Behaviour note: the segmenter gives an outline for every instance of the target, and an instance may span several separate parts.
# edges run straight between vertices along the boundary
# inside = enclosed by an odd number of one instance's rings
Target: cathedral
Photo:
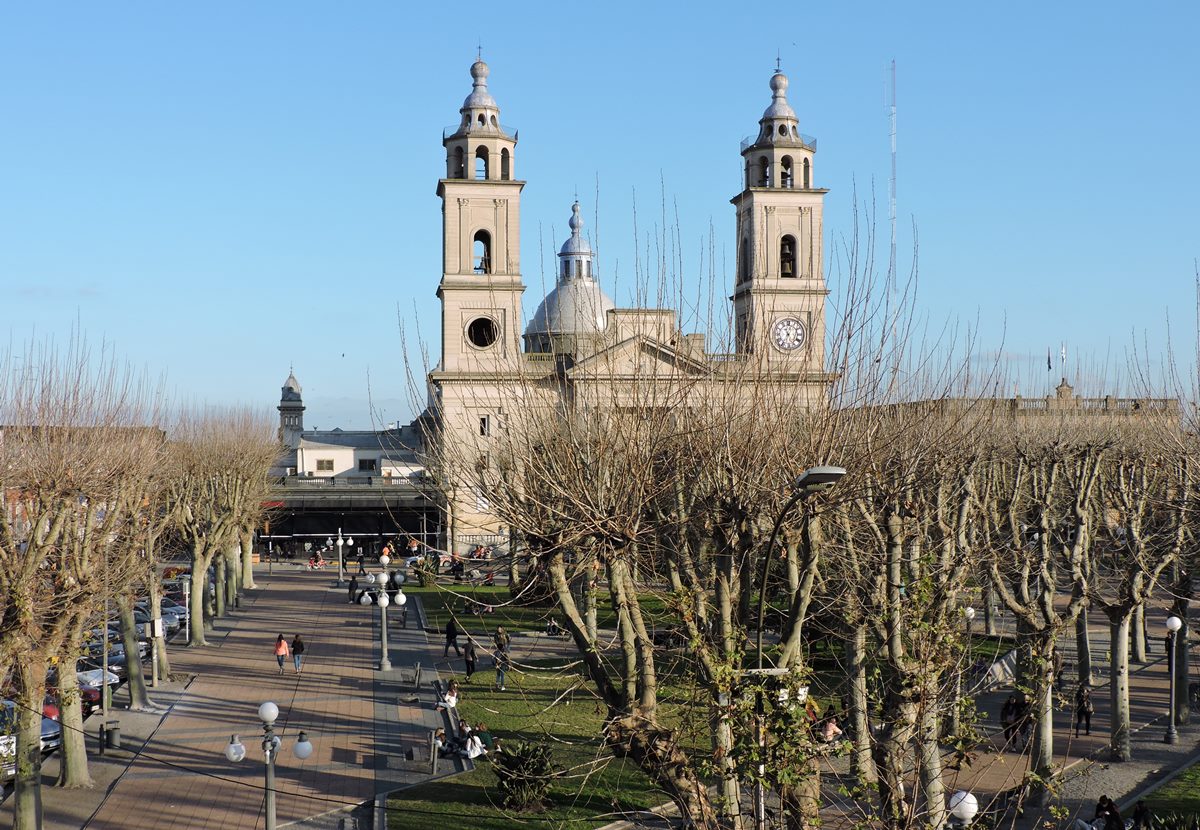
[[[619,308],[602,290],[578,201],[571,206],[570,235],[559,251],[555,287],[525,320],[520,244],[520,198],[526,182],[519,177],[516,132],[501,122],[499,105],[489,89],[489,66],[480,59],[471,66],[472,89],[461,106],[458,127],[444,134],[446,169],[437,186],[443,217],[443,273],[437,291],[442,313],[440,361],[428,378],[434,440],[458,448],[457,457],[487,464],[489,442],[517,407],[557,405],[576,400],[620,400],[621,389],[649,378],[688,377],[699,385],[739,384],[750,364],[793,386],[802,407],[823,402],[830,378],[824,370],[824,305],[827,292],[823,270],[822,217],[825,189],[815,186],[815,140],[799,132],[799,121],[787,98],[788,79],[778,68],[769,81],[771,97],[754,133],[742,142],[744,189],[734,197],[737,248],[736,274],[730,275],[734,354],[708,352],[705,333],[683,333],[671,309]],[[449,494],[442,519],[444,544],[461,546],[461,539],[504,534],[489,516],[486,494],[473,491],[467,462],[461,474],[444,468]]]

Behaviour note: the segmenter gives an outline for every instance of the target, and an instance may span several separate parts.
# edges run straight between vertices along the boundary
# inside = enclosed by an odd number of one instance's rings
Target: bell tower
[[[443,143],[446,150],[446,176],[439,181],[437,191],[443,202],[443,275],[437,293],[442,303],[443,321],[441,371],[466,372],[517,366],[520,359],[521,296],[524,290],[520,274],[520,194],[525,183],[514,178],[517,135],[499,122],[499,109],[488,89],[489,66],[479,58],[470,68],[474,87],[460,110],[460,122],[444,130]]]
[[[823,366],[825,286],[822,257],[822,218],[825,189],[816,187],[813,163],[817,140],[799,133],[797,116],[787,101],[788,78],[778,68],[769,81],[773,100],[759,121],[757,137],[744,139],[740,148],[744,163],[744,190],[731,201],[736,210],[737,242],[737,273],[732,297],[738,353],[752,353],[768,364],[798,371],[821,371]]]

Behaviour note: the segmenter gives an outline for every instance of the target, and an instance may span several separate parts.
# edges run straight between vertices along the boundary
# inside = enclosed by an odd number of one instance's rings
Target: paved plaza
[[[331,574],[287,567],[257,575],[258,588],[246,591],[242,605],[217,623],[207,648],[172,647],[172,669],[181,679],[151,693],[162,713],[136,713],[121,709],[126,693],[118,692],[114,713],[88,720],[89,746],[94,747],[100,722],[119,719],[123,735],[123,749],[90,759],[97,787],[84,791],[61,791],[50,786],[57,771],[57,755],[46,761],[44,793],[46,828],[122,828],[137,825],[206,828],[263,827],[264,773],[257,708],[262,701],[273,700],[281,709],[276,728],[283,741],[277,768],[278,824],[336,830],[371,827],[377,796],[432,778],[426,749],[430,730],[441,724],[441,715],[433,710],[432,680],[452,667],[441,657],[441,637],[420,631],[415,613],[402,628],[396,607],[389,609],[392,671],[377,672],[379,609],[347,604],[347,591],[334,587]],[[1056,717],[1056,754],[1067,772],[1062,803],[1072,810],[1090,810],[1100,791],[1120,798],[1166,776],[1200,751],[1200,727],[1183,727],[1177,747],[1162,743],[1167,695],[1165,660],[1159,640],[1148,664],[1132,666],[1130,681],[1136,760],[1126,764],[1107,764],[1108,694],[1106,665],[1099,660],[1092,735],[1075,738],[1065,709]],[[970,765],[948,777],[948,788],[973,790],[983,803],[1019,782],[1027,767],[1027,756],[994,735]],[[295,673],[289,661],[281,675],[272,652],[276,635],[302,635],[308,646],[303,673]],[[998,733],[997,715],[1007,690],[979,697],[984,730]],[[836,825],[856,811],[838,798],[832,782],[825,787],[827,824]],[[235,732],[247,747],[247,757],[238,765],[227,761],[223,749]],[[315,746],[311,757],[301,762],[290,751],[302,729]],[[1099,658],[1107,652],[1107,633],[1098,623],[1092,645]],[[413,690],[413,666],[422,665],[422,689]],[[11,798],[0,809],[0,825],[11,820]],[[441,775],[454,774],[444,763]]]

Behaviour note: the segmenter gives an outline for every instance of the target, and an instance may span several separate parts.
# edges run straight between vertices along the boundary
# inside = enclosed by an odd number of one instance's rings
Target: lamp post
[[[352,547],[354,542],[352,537],[347,538],[343,538],[342,529],[339,527],[336,542],[338,553],[338,572],[337,587],[341,588],[345,587],[344,574],[344,558],[343,554],[344,546]],[[331,546],[335,543],[331,537],[326,542],[327,546]]]
[[[978,802],[975,796],[969,791],[957,791],[949,799],[949,810],[952,816],[962,828],[969,827],[978,812]]]
[[[1177,744],[1178,737],[1175,722],[1176,694],[1174,664],[1175,654],[1175,639],[1183,624],[1182,620],[1178,616],[1172,615],[1166,620],[1167,636],[1167,668],[1169,679],[1169,701],[1167,729],[1163,741],[1168,744]]]
[[[259,706],[258,716],[262,723],[263,731],[262,745],[265,765],[265,830],[276,830],[276,813],[275,764],[282,740],[275,734],[274,725],[279,713],[278,705],[268,700]],[[247,750],[238,735],[234,733],[225,749],[225,755],[229,761],[236,763],[244,759]],[[313,747],[305,732],[301,731],[293,748],[293,754],[300,760],[306,759],[313,753]]]
[[[364,592],[359,602],[365,606],[369,605],[373,602],[380,607],[381,639],[381,655],[378,667],[378,671],[390,671],[392,667],[389,655],[387,615],[387,609],[391,602],[387,590],[390,578],[385,569],[392,560],[385,554],[379,558],[380,563],[384,570],[377,579],[374,574],[368,574],[366,579],[369,584],[374,584],[378,581],[379,589],[376,597],[373,601],[369,592]],[[406,603],[407,598],[397,585],[396,604],[402,608]]]
[[[806,470],[794,483],[794,493],[777,516],[764,553],[758,588],[759,598],[756,649],[756,672],[761,674],[763,670],[763,634],[765,615],[767,581],[777,539],[783,523],[791,509],[811,495],[827,490],[836,484],[847,472],[844,468],[832,466],[818,466]],[[760,764],[759,771],[760,775],[755,787],[754,814],[756,830],[764,830],[766,821],[765,790],[762,780],[764,769]],[[756,726],[760,747],[766,742],[763,728],[763,699],[761,688],[756,694]]]

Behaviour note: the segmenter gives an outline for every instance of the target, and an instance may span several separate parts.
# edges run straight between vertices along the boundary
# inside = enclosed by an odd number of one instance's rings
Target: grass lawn
[[[1169,784],[1158,790],[1145,800],[1157,817],[1169,812],[1194,813],[1200,814],[1200,764],[1191,767]]]
[[[486,681],[464,686],[459,713],[470,723],[485,722],[492,735],[505,741],[521,739],[541,741],[549,745],[557,768],[565,773],[553,783],[549,794],[553,805],[544,813],[518,816],[507,813],[492,799],[498,799],[496,778],[485,758],[472,772],[405,791],[389,800],[389,828],[412,830],[447,830],[450,826],[498,830],[522,824],[532,827],[558,826],[570,822],[572,826],[591,827],[614,821],[616,812],[654,807],[667,800],[636,767],[612,758],[602,745],[599,734],[604,711],[585,685],[574,689],[581,679],[576,675],[535,671],[509,674],[507,692],[497,692],[485,684],[492,672],[483,669],[478,676]]]

